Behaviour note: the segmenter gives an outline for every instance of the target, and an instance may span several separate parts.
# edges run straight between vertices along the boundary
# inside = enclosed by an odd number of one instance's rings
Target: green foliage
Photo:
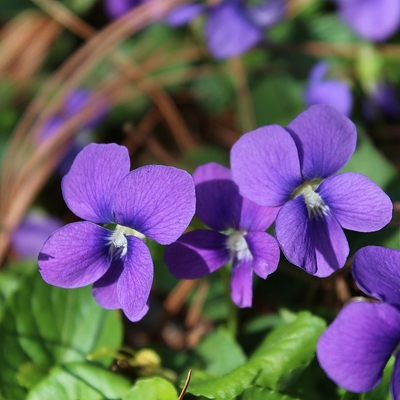
[[[99,366],[86,363],[69,363],[62,365],[56,366],[51,369],[48,376],[44,379],[31,390],[26,398],[28,400],[63,400],[86,399],[90,400],[113,399],[120,398],[129,390],[130,384],[128,380],[105,369]]]
[[[92,296],[90,287],[71,290],[60,289],[46,284],[36,270],[27,275],[6,302],[0,324],[0,357],[2,364],[0,371],[0,393],[9,399],[18,400],[25,397],[26,389],[32,387],[37,382],[55,365],[73,362],[84,362],[91,353],[103,356],[94,360],[105,366],[109,365],[111,361],[110,354],[121,345],[122,337],[122,328],[117,312],[104,310],[97,305]]]
[[[170,382],[162,378],[158,377],[153,378],[139,379],[135,384],[131,390],[123,397],[123,400],[136,400],[140,399],[153,400],[176,400],[178,396],[176,389]]]
[[[283,324],[274,330],[254,353],[246,363],[221,376],[214,375],[200,371],[194,371],[192,381],[187,391],[197,396],[203,396],[209,399],[234,399],[252,386],[282,392],[298,377],[299,372],[304,369],[314,356],[316,343],[326,324],[320,319],[307,312],[301,312],[294,321]]]

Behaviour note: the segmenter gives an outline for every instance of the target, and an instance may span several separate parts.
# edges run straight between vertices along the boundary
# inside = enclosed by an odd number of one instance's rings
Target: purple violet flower
[[[157,165],[145,166],[129,172],[130,166],[129,154],[125,147],[114,144],[89,144],[77,156],[69,172],[62,180],[63,196],[69,208],[84,221],[69,224],[54,232],[44,244],[39,257],[39,270],[46,283],[65,288],[73,288],[85,286],[93,283],[93,294],[99,305],[107,309],[121,308],[130,320],[135,321],[141,319],[148,309],[148,300],[153,278],[153,264],[149,250],[143,240],[146,236],[161,244],[169,244],[175,241],[187,227],[195,211],[195,196],[193,179],[187,172],[173,167]],[[97,224],[116,224],[115,228],[103,227]]]
[[[396,91],[394,87],[391,83],[387,82],[378,82],[372,89],[369,93],[369,97],[364,101],[363,106],[363,110],[365,115],[368,120],[372,120],[376,118],[381,113],[387,117],[391,119],[398,119],[400,116],[400,105],[398,96]]]
[[[11,238],[11,245],[14,252],[19,259],[32,259],[37,258],[43,244],[50,234],[61,227],[63,225],[61,220],[57,218],[35,211],[30,211],[25,217],[14,232]]]
[[[400,24],[400,2],[396,0],[335,0],[339,8],[339,16],[362,38],[376,42],[380,42],[385,40],[397,31]]]
[[[144,0],[104,0],[104,8],[106,13],[110,18],[115,19],[122,17],[125,14],[135,7],[141,4]]]
[[[61,126],[67,122],[69,118],[80,112],[88,103],[92,95],[91,90],[80,88],[73,91],[67,95],[61,111],[57,114],[50,117],[45,123],[44,128],[39,137],[39,143],[53,136]],[[69,170],[73,161],[77,155],[87,144],[91,142],[91,132],[96,126],[100,124],[107,114],[108,108],[104,100],[101,106],[91,118],[83,123],[78,134],[71,142],[65,154],[57,168],[59,175],[64,176]]]
[[[352,392],[366,392],[378,385],[382,378],[383,369],[393,353],[396,358],[391,381],[391,394],[394,399],[400,399],[400,363],[398,355],[398,346],[400,342],[400,297],[399,293],[400,279],[400,251],[374,246],[369,246],[359,250],[355,255],[353,266],[353,276],[358,285],[366,295],[378,298],[381,302],[373,302],[365,300],[353,301],[344,306],[334,321],[321,336],[317,345],[317,357],[321,366],[330,378],[338,385]]]
[[[355,149],[357,136],[354,124],[347,118],[333,107],[328,105],[315,105],[302,113],[285,128],[278,125],[269,125],[248,133],[241,137],[231,150],[232,178],[238,185],[241,194],[256,203],[265,206],[281,207],[275,222],[275,234],[283,252],[289,261],[309,273],[321,277],[327,277],[345,264],[349,251],[348,243],[342,228],[363,232],[378,231],[390,221],[392,214],[392,202],[379,186],[363,175],[356,173],[344,173],[336,174],[347,162]]]
[[[284,17],[285,9],[285,4],[283,0],[264,0],[261,4],[253,5],[247,5],[244,0],[223,0],[214,5],[205,6],[198,3],[179,6],[169,14],[166,20],[170,25],[175,26],[184,25],[203,12],[207,14],[204,29],[205,36],[208,48],[214,57],[218,59],[224,59],[240,55],[244,53],[253,47],[262,40],[264,29],[270,28]]]
[[[279,247],[275,239],[264,231],[271,225],[278,211],[274,208],[259,206],[241,196],[236,185],[231,179],[230,170],[216,163],[210,163],[196,168],[193,177],[195,182],[197,206],[196,212],[201,221],[207,225],[213,230],[200,230],[192,231],[181,236],[177,241],[166,248],[164,259],[172,274],[182,279],[196,279],[204,276],[216,270],[232,259],[231,293],[233,301],[240,307],[252,307],[252,286],[253,272],[264,279],[276,270],[279,260]]]
[[[347,84],[339,80],[326,80],[324,78],[328,71],[329,67],[328,63],[322,61],[316,64],[311,71],[308,84],[304,94],[305,102],[308,107],[318,104],[329,104],[333,106],[346,116],[349,116],[352,108],[353,99],[351,90]]]

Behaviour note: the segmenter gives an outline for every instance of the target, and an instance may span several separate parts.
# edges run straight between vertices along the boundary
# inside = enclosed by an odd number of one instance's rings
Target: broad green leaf
[[[220,375],[228,373],[246,362],[246,357],[243,351],[239,345],[227,331],[223,329],[220,329],[205,338],[198,347],[197,351],[206,363],[205,371],[212,375]]]
[[[22,282],[11,298],[6,303],[0,325],[0,359],[2,363],[0,370],[0,393],[9,399],[18,400],[24,397],[25,391],[18,379],[18,375],[25,383],[36,379],[36,375],[30,377],[26,365],[30,363],[49,369],[56,364],[68,362],[81,362],[93,353],[98,353],[104,356],[95,360],[107,366],[111,361],[110,354],[121,345],[122,337],[122,327],[118,315],[115,311],[108,311],[99,307],[92,297],[90,287],[70,290],[63,289],[48,285],[41,278],[36,269],[33,274],[29,274]]]
[[[92,400],[113,399],[120,398],[126,394],[130,387],[130,382],[125,378],[109,371],[100,366],[87,363],[69,363],[57,366],[51,369],[50,374],[31,390],[25,400],[71,400],[82,399]]]
[[[265,388],[255,387],[249,389],[244,392],[241,398],[241,400],[299,400],[299,399]]]
[[[259,386],[277,390],[283,390],[312,359],[314,355],[316,343],[325,326],[325,322],[307,312],[301,312],[294,321],[281,325],[270,334],[252,356],[245,364],[222,376],[218,377],[202,372],[194,371],[192,381],[187,391],[197,396],[201,395],[210,399],[232,399],[241,394],[254,383]]]
[[[154,378],[138,379],[134,386],[123,398],[123,400],[137,400],[141,399],[152,400],[177,400],[178,394],[176,388],[168,381],[162,378],[158,377],[152,377]]]

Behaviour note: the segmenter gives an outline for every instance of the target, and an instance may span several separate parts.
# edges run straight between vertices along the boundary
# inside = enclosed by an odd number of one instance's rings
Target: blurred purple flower
[[[231,150],[231,162],[233,179],[238,185],[241,194],[256,203],[265,206],[281,206],[275,222],[275,234],[283,252],[289,261],[309,273],[324,278],[345,265],[349,250],[347,240],[342,228],[363,232],[378,231],[390,221],[392,214],[392,204],[390,198],[373,182],[363,175],[356,173],[346,173],[336,174],[347,162],[355,149],[357,136],[354,124],[347,118],[333,107],[328,105],[316,105],[303,112],[285,128],[277,125],[265,126],[242,136]]]
[[[14,232],[11,239],[11,245],[16,256],[21,259],[37,258],[43,244],[50,234],[62,226],[62,221],[57,218],[36,211],[32,211],[28,213]]]
[[[39,141],[41,142],[53,136],[61,126],[78,113],[89,103],[92,95],[91,90],[80,88],[73,91],[67,95],[61,111],[57,114],[49,118],[45,123],[44,128],[39,137]],[[57,172],[62,176],[68,172],[71,166],[73,161],[77,155],[90,141],[90,131],[100,124],[105,117],[108,111],[108,107],[105,101],[104,101],[94,115],[82,124],[79,134],[72,140],[63,158],[57,168]]]
[[[353,100],[351,91],[348,85],[344,82],[337,80],[325,80],[324,78],[328,71],[329,67],[328,63],[321,61],[315,65],[311,71],[308,84],[304,94],[305,102],[308,107],[318,104],[329,104],[333,106],[343,114],[349,116],[351,112]]]
[[[108,16],[113,19],[116,19],[121,17],[135,7],[141,4],[141,3],[146,0],[104,0],[104,5],[105,11]]]
[[[369,246],[359,250],[355,255],[353,266],[353,276],[360,288],[365,294],[378,298],[382,302],[354,301],[348,304],[343,308],[334,321],[322,335],[317,345],[317,355],[320,365],[331,379],[340,386],[352,392],[366,392],[378,385],[382,378],[383,370],[392,353],[396,358],[391,381],[391,394],[394,399],[400,399],[400,369],[398,353],[398,347],[400,340],[400,251],[374,246]]]
[[[339,8],[339,16],[362,38],[376,42],[384,41],[396,32],[400,24],[400,0],[335,0]]]
[[[400,116],[400,105],[398,96],[396,91],[393,85],[388,82],[381,82],[374,86],[374,88],[370,91],[369,96],[363,103],[363,110],[365,115],[368,120],[374,120],[380,113],[387,117],[391,119],[398,119]]]
[[[214,57],[218,59],[223,59],[240,55],[247,51],[261,41],[263,36],[263,30],[268,28],[274,25],[284,17],[285,8],[285,4],[283,0],[264,0],[261,4],[255,5],[247,5],[245,0],[223,0],[217,4],[206,6],[197,3],[193,4],[183,5],[171,12],[167,18],[167,22],[173,26],[177,26],[184,25],[203,12],[207,14],[204,29],[207,45]]]
[[[142,239],[146,236],[161,244],[170,244],[180,236],[188,225],[195,211],[195,197],[193,180],[187,172],[176,168],[156,165],[145,166],[129,172],[130,166],[129,154],[126,148],[115,144],[90,144],[77,155],[69,173],[62,180],[63,196],[68,206],[74,213],[85,221],[68,224],[52,234],[44,244],[39,256],[39,270],[46,283],[65,288],[74,288],[93,284],[93,295],[100,306],[109,309],[121,308],[130,320],[135,321],[141,319],[148,309],[148,300],[153,278],[153,264],[149,250]],[[96,225],[100,224],[117,224],[113,230]]]
[[[264,279],[276,270],[279,260],[279,247],[274,238],[265,232],[275,218],[277,210],[273,208],[259,206],[241,196],[236,185],[231,179],[230,170],[216,163],[210,163],[197,168],[193,175],[196,190],[197,214],[201,220],[213,230],[200,230],[192,231],[183,235],[174,243],[167,247],[164,258],[167,265],[172,273],[180,279],[196,279],[204,276],[216,270],[232,259],[231,295],[234,302],[240,307],[250,307],[252,303],[252,286],[253,272]],[[228,229],[230,233],[219,233]]]

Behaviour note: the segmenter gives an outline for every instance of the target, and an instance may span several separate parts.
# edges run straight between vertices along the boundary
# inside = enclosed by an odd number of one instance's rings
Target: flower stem
[[[231,298],[230,285],[230,271],[227,266],[223,266],[225,267],[218,269],[224,286],[224,289],[228,315],[227,316],[227,327],[229,331],[234,338],[237,334],[238,324],[238,313],[237,306],[233,302]]]

